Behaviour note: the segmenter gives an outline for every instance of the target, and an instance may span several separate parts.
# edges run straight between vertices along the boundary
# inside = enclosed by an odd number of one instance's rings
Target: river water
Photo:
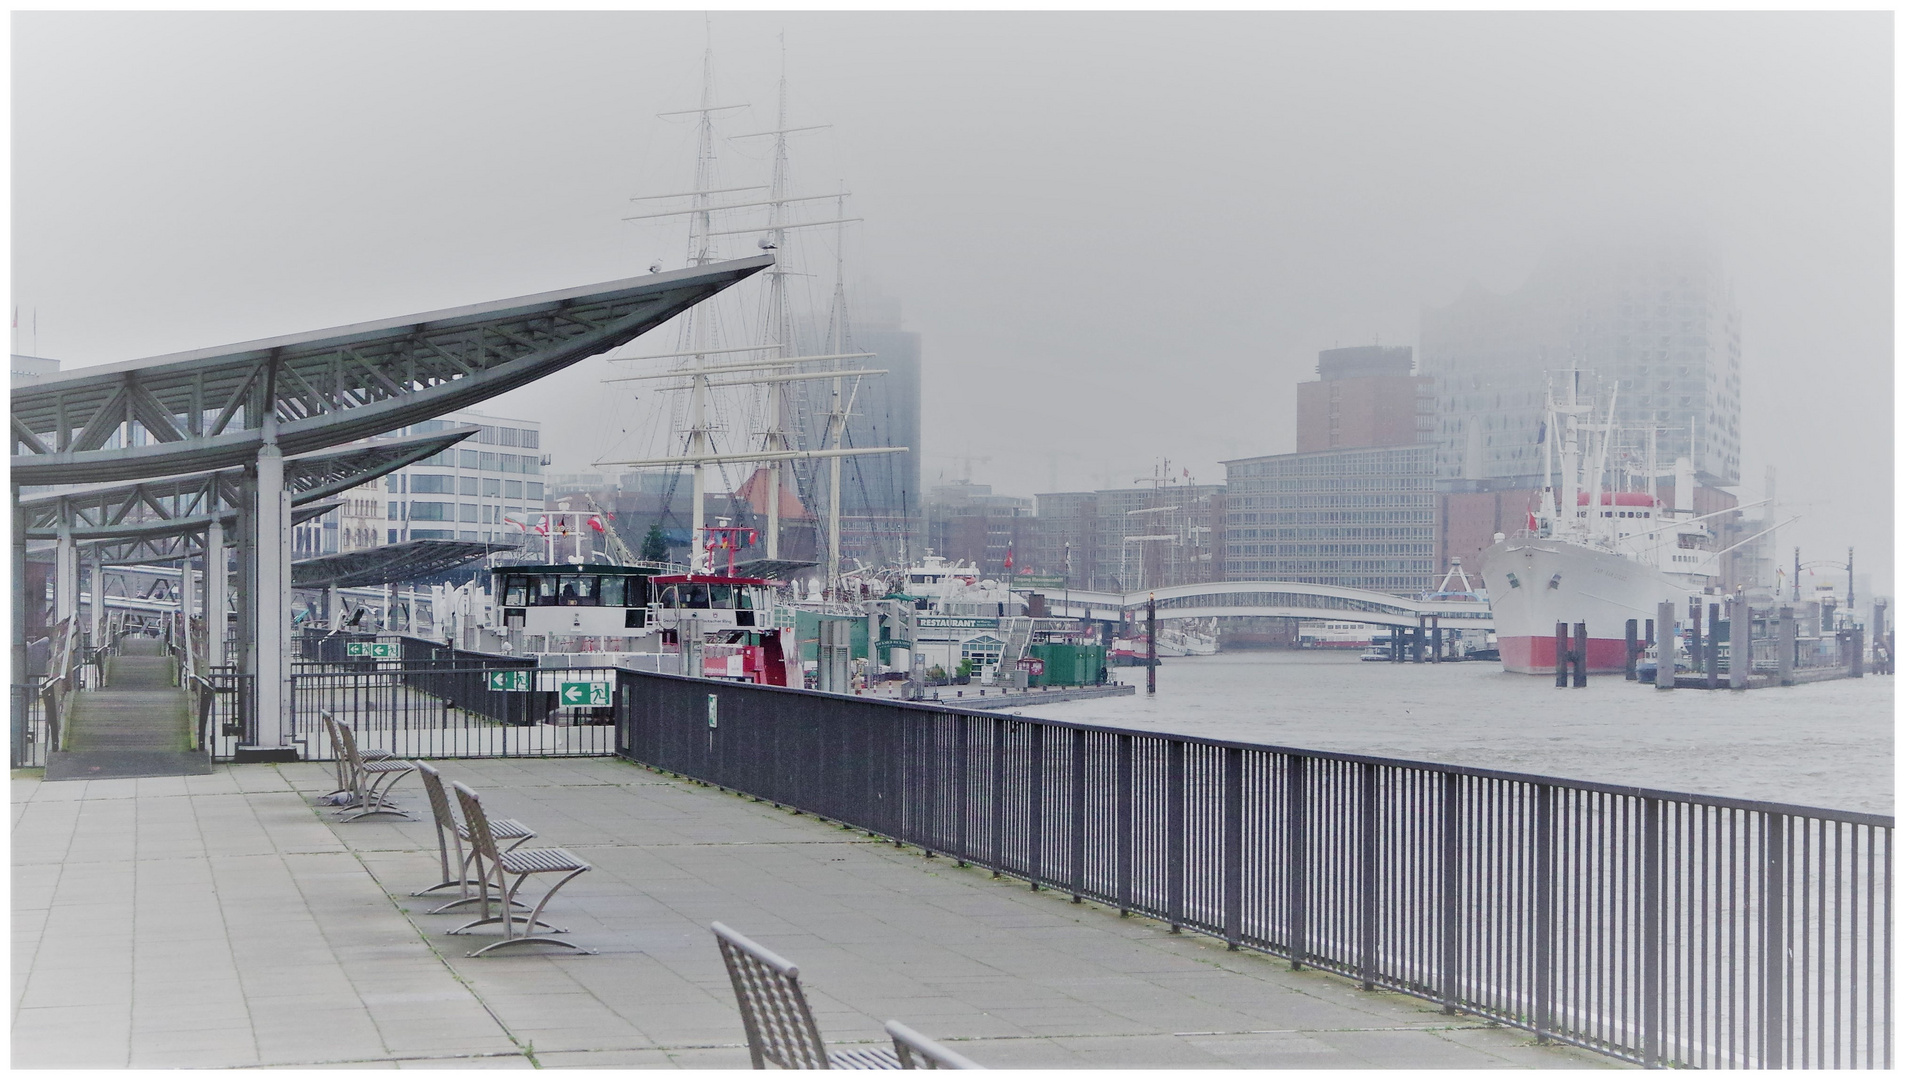
[[[1893,806],[1893,677],[1875,677],[1742,692],[1690,690],[1662,691],[1615,676],[1594,676],[1586,688],[1557,689],[1550,678],[1508,674],[1492,663],[1396,664],[1359,662],[1356,653],[1249,651],[1163,661],[1155,697],[1144,694],[1142,668],[1118,669],[1117,678],[1140,687],[1135,697],[1063,702],[1016,711],[1030,716],[1308,749],[1343,751],[1681,791],[1889,814]]]

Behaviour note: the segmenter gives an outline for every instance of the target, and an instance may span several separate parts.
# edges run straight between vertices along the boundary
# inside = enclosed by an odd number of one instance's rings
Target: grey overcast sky
[[[728,135],[771,128],[784,34],[792,123],[833,125],[793,141],[793,180],[802,193],[851,187],[850,273],[897,302],[925,346],[925,480],[964,474],[1012,493],[1128,484],[1163,456],[1210,482],[1224,458],[1293,450],[1295,385],[1331,345],[1415,342],[1420,310],[1449,302],[1468,282],[1510,290],[1551,245],[1660,221],[1703,229],[1718,245],[1745,327],[1744,497],[1756,497],[1766,465],[1778,467],[1780,501],[1807,515],[1787,536],[1814,557],[1841,557],[1847,544],[1889,593],[1893,528],[1893,15],[1867,14],[785,14],[620,13],[13,14],[13,300],[21,312],[13,348],[89,365],[627,276],[685,258],[681,232],[626,224],[630,195],[683,190],[694,172],[692,129],[654,114],[697,104],[709,27],[720,99],[753,106],[725,117]],[[627,416],[599,386],[609,364],[594,360],[489,408],[543,419],[554,471],[585,471]],[[763,182],[762,141],[720,142],[721,177],[734,184]],[[824,298],[832,250],[810,245],[804,265]],[[727,254],[753,254],[752,233]]]

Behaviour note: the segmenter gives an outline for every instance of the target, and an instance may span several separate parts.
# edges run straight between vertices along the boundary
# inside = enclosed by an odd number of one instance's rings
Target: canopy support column
[[[284,481],[284,457],[266,427],[268,437],[257,458],[258,477],[254,545],[256,568],[253,631],[256,640],[258,721],[256,750],[277,759],[295,760],[296,751],[285,728],[290,717],[285,706],[289,633],[290,504]]]
[[[88,624],[89,628],[88,644],[97,649],[103,642],[104,610],[105,600],[104,563],[98,550],[98,546],[94,544],[90,573],[90,595]]]
[[[28,746],[28,709],[32,688],[28,672],[26,554],[27,515],[22,505],[20,484],[10,484],[13,508],[12,523],[10,613],[12,634],[10,700],[10,743],[12,766],[19,767],[30,762]]]
[[[71,534],[70,528],[63,525],[59,530],[56,553],[55,621],[73,620],[68,627],[69,633],[77,629],[78,584],[79,566],[77,546]]]
[[[207,664],[212,667],[220,667],[227,663],[225,652],[225,639],[227,627],[227,583],[228,571],[223,522],[214,518],[207,531],[204,566],[205,578],[205,609],[207,632]]]

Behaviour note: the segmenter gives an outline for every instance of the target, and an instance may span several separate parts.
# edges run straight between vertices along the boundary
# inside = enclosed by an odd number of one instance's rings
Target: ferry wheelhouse
[[[732,575],[667,574],[650,578],[655,597],[650,609],[664,648],[682,652],[686,664],[698,653],[702,677],[731,679],[768,685],[801,685],[798,673],[790,681],[789,662],[799,663],[788,631],[776,625],[773,589],[776,583],[767,579]]]
[[[528,636],[643,637],[653,632],[649,616],[654,595],[650,580],[659,572],[655,568],[597,564],[558,564],[550,565],[505,565],[492,568],[494,595],[501,597],[503,631],[520,630]]]

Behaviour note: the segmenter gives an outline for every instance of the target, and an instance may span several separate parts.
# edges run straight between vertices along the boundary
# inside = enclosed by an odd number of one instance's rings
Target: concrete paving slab
[[[1348,982],[1219,944],[902,848],[836,825],[610,759],[441,762],[442,772],[479,790],[491,814],[519,818],[596,868],[562,890],[547,915],[598,956],[527,947],[473,960],[464,954],[489,938],[446,933],[471,915],[427,913],[446,898],[407,895],[440,879],[434,828],[416,785],[398,786],[418,820],[341,821],[312,800],[336,786],[329,764],[223,766],[209,776],[45,784],[16,774],[14,782],[14,1065],[85,1066],[742,1068],[748,1064],[738,1013],[707,923],[724,920],[800,963],[822,1029],[834,1041],[882,1042],[882,1021],[899,1017],[984,1063],[1001,1067],[1587,1067],[1608,1061],[1440,1013],[1396,994],[1364,994]]]

